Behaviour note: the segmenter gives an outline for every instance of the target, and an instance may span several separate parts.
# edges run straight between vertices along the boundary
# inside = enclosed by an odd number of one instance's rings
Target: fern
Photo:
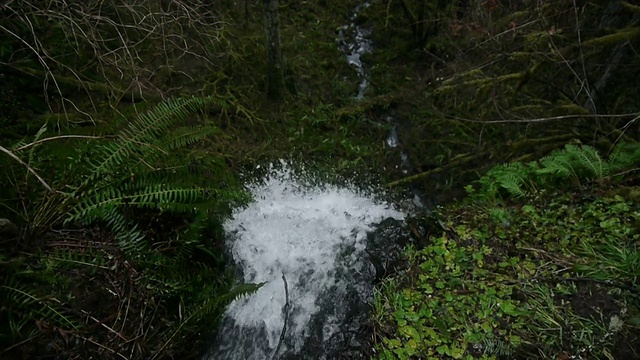
[[[196,249],[201,249],[205,247],[198,246],[202,244],[202,234],[208,226],[208,219],[209,215],[205,212],[200,212],[195,219],[186,230],[178,235],[176,241],[178,244],[176,262],[184,261],[188,261]]]
[[[483,193],[493,199],[500,191],[502,189],[506,190],[511,196],[520,197],[527,195],[529,190],[533,186],[527,180],[531,171],[528,167],[520,163],[513,163],[496,166],[488,172],[486,176],[481,179],[480,182],[483,187]]]
[[[21,314],[23,319],[28,319],[27,321],[38,319],[54,322],[56,325],[67,328],[71,328],[78,330],[80,325],[73,321],[68,317],[64,315],[62,310],[53,305],[49,301],[30,292],[30,288],[14,280],[7,280],[4,284],[0,286],[0,296],[4,301],[3,305],[8,311]]]
[[[513,172],[504,173],[501,177],[497,179],[501,187],[507,190],[512,196],[519,197],[525,196],[527,192],[524,188],[525,180],[524,175],[517,171],[511,171]]]
[[[543,166],[538,173],[542,175],[551,174],[555,175],[561,179],[571,178],[575,182],[579,184],[580,178],[593,179],[599,179],[609,175],[609,165],[598,153],[594,148],[587,146],[576,146],[568,143],[563,150],[557,151],[544,158],[541,162]]]
[[[504,341],[491,339],[485,339],[483,342],[483,350],[484,354],[492,356],[496,356],[502,358],[510,358],[513,354],[513,346],[509,343]]]
[[[217,317],[221,309],[221,305],[223,305],[255,292],[265,284],[261,283],[259,284],[241,284],[234,286],[231,290],[220,296],[212,296],[193,306],[190,310],[191,315],[190,316],[195,321],[205,320],[212,317]],[[213,293],[209,295],[214,295]]]
[[[193,127],[182,127],[172,131],[170,136],[164,139],[163,147],[169,149],[174,149],[181,148],[192,145],[205,138],[218,132],[218,129],[214,127],[201,127],[197,128]]]
[[[164,149],[151,147],[171,126],[186,119],[186,117],[204,109],[209,104],[215,102],[215,98],[193,98],[176,98],[160,104],[146,114],[142,114],[125,129],[118,134],[117,141],[102,147],[99,152],[98,161],[92,164],[92,174],[87,181],[94,180],[103,174],[107,174],[130,159],[127,157],[147,153],[158,155]]]
[[[123,190],[128,190],[126,186],[122,189],[116,188],[109,188],[104,190],[84,199],[73,210],[73,214],[69,216],[68,221],[74,221],[82,219],[87,220],[92,220],[100,218],[109,218],[120,206],[131,206],[129,207],[158,209],[164,211],[185,212],[194,208],[191,205],[215,192],[213,189],[195,188],[175,188],[165,184],[155,184],[140,190],[134,191],[127,195]]]
[[[96,279],[123,275],[109,265],[123,262],[118,257],[123,257],[131,268],[136,280],[128,285],[140,289],[128,300],[139,304],[155,304],[153,317],[140,320],[145,328],[150,329],[146,342],[153,336],[170,346],[181,346],[217,320],[226,303],[238,296],[255,290],[260,285],[245,285],[233,288],[233,273],[227,270],[224,257],[211,243],[214,239],[220,241],[221,220],[231,213],[231,208],[246,202],[248,195],[236,182],[234,175],[228,171],[224,159],[210,157],[197,151],[194,146],[199,141],[222,133],[216,126],[183,126],[182,122],[220,100],[212,98],[171,99],[134,119],[112,137],[93,141],[87,150],[77,150],[63,157],[71,160],[57,178],[55,185],[72,192],[71,196],[56,193],[40,198],[39,224],[59,224],[61,216],[65,224],[72,223],[82,225],[97,223],[109,230],[111,236],[101,240],[116,243],[101,245],[96,252],[90,245],[71,249],[56,247],[33,256],[37,261],[16,265],[10,276],[0,278],[0,299],[3,324],[0,336],[13,339],[17,336],[21,339],[56,330],[78,332],[82,321],[75,301],[62,303],[55,299],[67,299],[73,292],[74,281],[90,272],[99,274]],[[53,325],[53,329],[36,327],[36,321]],[[34,162],[40,161],[40,152],[31,156]],[[55,295],[43,298],[44,291]]]
[[[622,143],[615,147],[609,160],[603,159],[594,147],[586,146],[566,145],[564,149],[553,152],[538,162],[518,163],[499,165],[490,170],[479,181],[481,188],[474,196],[476,198],[494,200],[504,188],[510,196],[521,197],[535,190],[540,186],[563,186],[563,181],[569,180],[576,185],[580,185],[582,180],[597,180],[609,177],[614,172],[631,168],[640,162],[640,147],[637,143],[629,144]]]
[[[609,166],[611,173],[625,170],[629,170],[636,167],[640,164],[640,146],[636,143],[628,143],[622,142],[615,146],[609,158]]]
[[[97,160],[90,161],[89,173],[77,190],[76,194],[80,199],[69,212],[66,222],[92,222],[98,220],[105,222],[115,232],[121,246],[127,251],[139,252],[145,249],[144,233],[137,229],[134,222],[124,215],[124,209],[145,209],[162,212],[179,213],[195,213],[201,205],[214,199],[218,202],[234,201],[236,194],[196,185],[186,179],[193,178],[178,151],[195,143],[217,132],[217,128],[210,126],[173,128],[176,124],[204,109],[210,104],[216,102],[214,98],[193,98],[173,99],[159,105],[147,113],[139,116],[117,135],[115,141],[103,143],[95,147],[92,158]],[[178,166],[171,166],[174,161]]]
[[[73,268],[78,265],[99,268],[104,268],[106,261],[101,253],[98,253],[91,248],[83,252],[56,247],[53,253],[48,255],[43,258],[45,260],[52,261],[53,263],[52,267],[56,269],[61,268]]]
[[[558,154],[554,153],[553,155],[544,157],[541,161],[542,168],[538,170],[538,174],[545,175],[549,174],[556,175],[561,178],[565,178],[576,177],[577,175],[576,171],[573,166],[570,158],[562,154]]]
[[[585,146],[578,147],[574,145],[566,145],[565,151],[569,153],[576,161],[578,165],[588,173],[590,173],[592,179],[600,179],[609,175],[609,164],[604,161],[593,147]]]

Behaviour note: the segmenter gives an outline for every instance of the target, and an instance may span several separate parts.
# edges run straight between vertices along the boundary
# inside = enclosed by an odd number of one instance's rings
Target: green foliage
[[[514,163],[510,164],[500,165],[493,168],[483,177],[479,181],[481,188],[480,192],[487,194],[489,196],[497,194],[502,190],[506,190],[511,196],[520,197],[524,196],[533,186],[533,185],[528,178],[531,176],[531,169],[526,165],[519,163]]]
[[[467,189],[468,193],[476,199],[494,200],[499,197],[504,196],[522,197],[535,192],[544,187],[556,187],[563,188],[568,185],[579,186],[588,181],[616,180],[616,174],[624,170],[631,170],[640,160],[640,145],[636,143],[620,143],[613,150],[609,159],[603,159],[599,153],[592,147],[584,145],[580,146],[567,144],[564,149],[555,151],[540,160],[527,163],[513,163],[497,166],[488,171],[479,181],[480,186],[478,190]]]
[[[126,350],[109,343],[117,327],[119,339],[136,338],[140,329],[145,329],[144,344],[128,342],[126,352],[135,357],[198,352],[205,343],[201,333],[213,327],[227,303],[236,297],[254,291],[259,285],[234,286],[234,274],[226,266],[226,260],[220,250],[222,240],[221,223],[230,213],[230,209],[245,202],[248,198],[222,160],[197,150],[199,141],[221,134],[220,129],[201,117],[207,109],[224,101],[214,97],[198,98],[193,97],[169,100],[136,117],[114,135],[102,137],[57,158],[41,156],[43,147],[50,147],[48,154],[57,153],[55,141],[46,141],[44,126],[30,143],[24,141],[13,148],[31,168],[40,169],[46,166],[54,171],[50,184],[65,191],[29,191],[33,186],[42,187],[39,182],[22,183],[16,173],[24,164],[13,163],[13,178],[25,200],[37,205],[23,214],[31,230],[22,232],[25,242],[32,245],[25,261],[9,258],[12,266],[7,275],[0,276],[0,294],[3,305],[0,316],[7,323],[0,330],[3,342],[0,352],[17,342],[12,354],[30,354],[41,345],[40,341],[55,341],[58,351],[67,351],[72,342],[55,340],[58,332],[66,339],[91,337],[98,348],[87,351],[97,354],[109,347],[116,353]],[[83,325],[96,319],[110,319],[103,333]],[[92,230],[75,235],[73,228],[78,226]],[[44,247],[36,248],[33,240],[44,237]],[[139,312],[134,318],[125,314],[130,311]],[[44,160],[56,159],[52,166]],[[19,149],[30,149],[25,154]]]
[[[609,158],[604,160],[593,147],[569,145],[538,161],[496,166],[479,180],[480,188],[466,187],[472,201],[465,206],[451,206],[441,211],[442,236],[431,236],[423,249],[406,248],[405,258],[409,264],[406,273],[387,280],[376,293],[374,311],[382,335],[378,347],[380,359],[453,358],[520,359],[554,358],[566,352],[569,356],[594,357],[623,358],[629,356],[617,345],[637,329],[634,320],[639,310],[636,296],[640,291],[636,285],[640,271],[640,252],[635,244],[640,237],[640,210],[633,191],[627,191],[629,198],[616,194],[594,199],[588,195],[584,198],[571,194],[571,185],[585,190],[589,184],[597,189],[595,181],[612,183],[626,180],[625,174],[635,170],[640,158],[638,143],[622,143],[614,148]],[[507,207],[499,200],[509,196],[511,206]],[[562,189],[565,193],[553,192],[549,189]],[[492,206],[485,207],[488,199]]]
[[[525,196],[512,201],[510,207],[501,204],[489,209],[471,205],[446,207],[439,214],[444,230],[442,235],[430,237],[424,249],[407,248],[405,256],[408,263],[406,272],[386,280],[376,291],[374,309],[380,337],[377,347],[380,359],[412,359],[429,358],[452,359],[526,359],[555,358],[562,354],[585,358],[627,358],[631,355],[619,346],[637,334],[636,318],[639,311],[637,279],[640,268],[640,251],[635,245],[640,238],[640,208],[637,203],[616,195],[595,199],[589,194],[583,197],[569,193],[550,193],[540,189],[536,196]]]
[[[511,297],[515,286],[504,281],[509,278],[508,271],[493,272],[498,267],[488,266],[487,260],[492,258],[493,250],[486,245],[478,248],[464,247],[457,245],[475,238],[479,235],[461,225],[457,230],[455,239],[446,235],[433,239],[431,244],[414,253],[406,253],[407,257],[412,259],[412,270],[408,272],[412,286],[397,290],[397,294],[379,293],[374,302],[385,304],[380,307],[388,310],[390,315],[380,315],[386,319],[391,319],[397,328],[397,335],[382,340],[383,351],[380,359],[439,358],[450,358],[457,359],[470,358],[468,350],[474,348],[482,349],[485,343],[494,345],[486,348],[484,358],[492,358],[500,353],[508,353],[522,342],[518,334],[524,325],[516,319],[527,313]]]
[[[23,338],[27,338],[33,335],[33,320],[47,321],[49,326],[57,326],[62,328],[78,330],[81,323],[76,319],[64,314],[65,310],[60,306],[59,302],[52,298],[44,297],[32,293],[33,288],[27,284],[20,282],[15,279],[5,278],[4,284],[0,286],[0,297],[3,301],[3,307],[10,310],[3,313],[1,317],[3,320],[0,330],[0,341],[5,342],[15,342]]]
[[[172,132],[177,124],[218,102],[215,98],[194,98],[172,99],[141,115],[118,134],[115,140],[95,146],[89,159],[90,166],[82,184],[76,189],[76,197],[80,199],[69,212],[66,222],[82,221],[89,222],[100,220],[109,225],[119,236],[122,248],[132,254],[140,254],[144,249],[143,235],[127,215],[136,209],[141,209],[171,213],[196,214],[203,209],[216,210],[216,205],[234,203],[245,199],[241,193],[200,186],[198,179],[191,175],[189,167],[180,156],[189,154],[179,151],[216,132],[218,128],[208,125],[188,128],[182,127]]]

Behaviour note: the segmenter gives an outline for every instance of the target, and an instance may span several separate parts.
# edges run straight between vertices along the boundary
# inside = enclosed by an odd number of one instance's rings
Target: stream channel
[[[227,236],[227,248],[245,283],[264,283],[260,289],[231,303],[224,314],[215,342],[205,359],[255,360],[274,359],[366,359],[373,353],[370,347],[372,335],[370,317],[374,283],[385,275],[409,237],[404,224],[405,212],[384,200],[384,193],[353,184],[333,185],[317,185],[310,174],[293,170],[285,163],[271,165],[265,178],[247,185],[254,199],[247,207],[236,209],[231,220],[224,225]],[[360,56],[373,51],[370,30],[357,25],[358,13],[369,4],[365,3],[355,8],[349,24],[339,28],[336,42],[357,74],[360,82],[355,100],[362,100],[368,87],[368,71]],[[388,136],[387,146],[395,148],[401,145],[394,127]],[[396,168],[406,174],[411,168],[402,152]],[[420,197],[414,195],[413,206],[421,207]],[[388,115],[386,121],[394,121]]]

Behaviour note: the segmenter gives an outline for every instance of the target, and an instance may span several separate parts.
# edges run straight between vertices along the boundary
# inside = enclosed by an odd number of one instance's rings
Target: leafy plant
[[[407,258],[413,258],[410,286],[399,290],[396,298],[376,298],[375,302],[385,301],[383,306],[377,304],[376,308],[390,308],[390,317],[397,327],[397,335],[382,338],[382,359],[403,359],[431,357],[460,359],[469,357],[468,350],[475,347],[480,349],[488,343],[502,345],[489,349],[485,353],[496,355],[500,352],[507,353],[521,342],[518,332],[523,326],[517,319],[527,313],[511,297],[515,287],[504,282],[507,278],[506,272],[490,273],[496,269],[487,265],[487,259],[492,257],[493,250],[486,246],[472,249],[458,245],[458,241],[465,241],[474,238],[474,232],[461,225],[453,238],[447,235],[432,239],[432,243],[414,254],[406,254]],[[508,328],[500,324],[509,324]]]
[[[476,199],[483,199],[494,200],[498,197],[504,196],[521,197],[537,192],[541,188],[552,186],[565,187],[568,181],[575,186],[579,186],[585,181],[612,179],[616,172],[632,169],[640,160],[640,146],[636,143],[620,143],[613,150],[609,159],[603,159],[599,153],[592,147],[584,145],[580,146],[567,144],[564,149],[555,151],[540,160],[527,163],[513,163],[496,166],[490,170],[479,181],[480,189],[476,191],[470,188],[466,191]]]
[[[28,283],[21,282],[16,279],[6,278],[4,284],[0,285],[0,298],[3,299],[3,307],[12,310],[5,313],[3,325],[0,329],[0,337],[5,341],[15,341],[22,338],[31,336],[33,329],[31,325],[34,320],[46,321],[48,326],[56,326],[62,328],[78,330],[81,325],[78,320],[65,313],[61,306],[53,299],[49,299],[35,294]]]
[[[634,319],[639,310],[637,281],[640,267],[640,252],[636,245],[640,235],[640,209],[637,202],[616,194],[607,194],[595,199],[584,187],[578,194],[566,189],[554,192],[539,186],[536,193],[513,199],[507,204],[497,202],[488,208],[477,203],[451,205],[438,211],[445,231],[430,237],[423,249],[408,248],[403,256],[408,263],[406,273],[385,281],[377,290],[373,307],[380,337],[377,346],[379,359],[459,358],[466,359],[534,359],[567,356],[595,358],[626,358],[630,356],[619,345],[634,337],[638,327]],[[593,155],[587,165],[577,165],[575,169],[598,169],[616,162],[609,160],[600,167]]]
[[[60,167],[47,185],[51,190],[23,193],[33,184],[21,182],[13,176],[26,200],[43,207],[24,213],[30,231],[22,231],[23,238],[31,244],[40,237],[44,237],[46,246],[29,248],[28,261],[14,262],[9,273],[0,277],[4,284],[0,289],[3,306],[0,316],[9,322],[1,330],[4,341],[17,342],[17,346],[4,345],[14,353],[20,349],[29,354],[29,343],[63,334],[64,341],[56,343],[56,351],[67,351],[69,337],[83,339],[92,334],[96,354],[108,349],[117,354],[125,350],[112,342],[116,327],[118,339],[137,338],[139,329],[145,329],[143,346],[138,342],[126,342],[127,352],[140,358],[196,350],[198,346],[184,347],[185,342],[203,345],[203,336],[194,341],[191,335],[212,327],[228,302],[241,295],[255,290],[259,285],[236,286],[233,274],[219,248],[222,237],[221,223],[230,213],[230,209],[247,201],[248,197],[225,168],[224,161],[199,152],[196,144],[203,139],[222,135],[217,127],[198,119],[209,106],[219,104],[221,100],[215,97],[199,98],[170,99],[132,120],[113,136],[92,137],[86,147],[65,156],[66,163],[58,159],[51,168]],[[65,140],[64,136],[46,138],[44,127],[32,142],[18,144],[11,153],[28,159],[14,162],[14,172],[25,166],[38,170],[46,158],[39,156],[41,147],[55,146],[55,140]],[[103,323],[106,333],[100,334],[82,325],[88,321]],[[216,176],[201,176],[203,166]],[[134,319],[127,314],[130,308],[140,313]],[[48,333],[50,337],[33,336],[34,333]],[[85,230],[74,236],[77,227]],[[98,290],[86,292],[97,285]],[[104,323],[103,318],[112,322],[108,325]]]

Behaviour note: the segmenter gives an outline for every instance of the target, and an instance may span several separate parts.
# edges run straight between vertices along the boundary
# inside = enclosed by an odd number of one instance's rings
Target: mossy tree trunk
[[[280,22],[278,8],[279,4],[279,0],[263,0],[265,8],[264,11],[264,19],[267,44],[267,94],[270,99],[274,101],[281,102],[284,96],[284,65],[281,47]]]

